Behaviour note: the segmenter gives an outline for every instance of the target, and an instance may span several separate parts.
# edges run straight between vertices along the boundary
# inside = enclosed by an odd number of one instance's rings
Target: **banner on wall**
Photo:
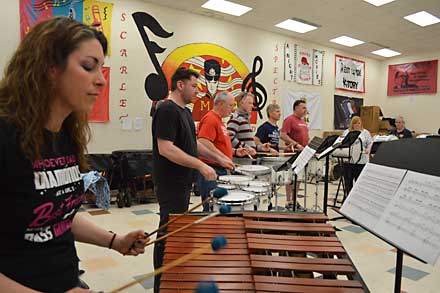
[[[109,121],[109,105],[110,71],[110,67],[103,67],[102,70],[104,77],[106,81],[106,85],[102,88],[93,108],[89,116],[89,122],[99,122],[101,123]]]
[[[388,70],[388,85],[387,96],[393,96],[415,94],[433,94],[437,92],[438,60],[429,60],[431,61],[426,61],[393,65],[389,65]]]
[[[323,67],[324,51],[314,50],[313,53],[313,82],[312,80],[313,85],[317,85],[322,86],[323,84]]]
[[[288,89],[282,89],[280,95],[282,100],[283,106],[282,114],[284,119],[293,113],[293,105],[296,100],[305,100],[307,105],[308,113],[304,119],[307,123],[310,129],[322,129],[322,100],[320,94],[311,92],[296,91]]]
[[[294,79],[294,74],[295,70],[294,65],[294,51],[295,45],[287,42],[284,45],[284,80],[287,81],[293,81]]]
[[[335,55],[335,76],[336,84],[335,88],[341,90],[356,92],[365,93],[365,62],[360,60],[355,59],[338,55]]]
[[[312,75],[313,66],[312,68],[313,56],[313,50],[309,49],[296,45],[295,50],[295,70],[296,74],[295,75],[296,79],[295,79],[297,83],[306,84],[312,84],[313,74]]]
[[[349,128],[350,121],[352,116],[360,114],[360,107],[363,106],[363,98],[351,98],[346,96],[334,95],[334,129],[345,129]]]
[[[31,0],[20,0],[19,6],[20,18],[20,36],[22,38],[38,23],[54,16],[66,16],[93,27],[97,30],[103,32],[107,39],[108,43],[111,44],[111,28],[113,3],[90,0],[43,0],[39,1]],[[111,53],[109,44],[108,48],[108,56]]]

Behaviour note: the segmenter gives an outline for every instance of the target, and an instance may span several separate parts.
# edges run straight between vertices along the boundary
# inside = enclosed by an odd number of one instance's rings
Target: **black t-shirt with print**
[[[178,183],[191,184],[194,176],[194,170],[174,163],[159,154],[157,144],[157,138],[172,141],[174,145],[189,155],[197,158],[197,145],[194,122],[190,111],[185,107],[181,107],[171,100],[167,100],[159,104],[153,117],[152,127],[153,139],[153,178],[155,183],[180,184]]]
[[[63,131],[55,134],[45,130],[45,138],[46,144],[42,150],[42,159],[32,162],[26,159],[20,147],[19,140],[16,128],[0,119],[0,199],[3,210],[0,214],[0,272],[19,283],[33,289],[45,292],[64,292],[76,286],[78,282],[78,263],[73,234],[70,229],[72,221],[84,198],[83,185],[80,175],[77,157],[72,146],[71,141]]]

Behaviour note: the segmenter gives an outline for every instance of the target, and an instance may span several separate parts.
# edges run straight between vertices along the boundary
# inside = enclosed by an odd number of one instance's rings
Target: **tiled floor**
[[[396,254],[392,247],[363,229],[345,220],[338,220],[331,223],[342,231],[336,233],[372,293],[388,293],[394,291],[394,278]],[[153,271],[152,256],[153,246],[146,247],[146,254],[136,257],[118,255],[115,251],[79,243],[77,247],[79,256],[82,260],[80,265],[86,272],[81,278],[96,291],[101,290],[107,292],[140,277],[144,274]],[[81,213],[104,228],[120,234],[135,229],[143,229],[148,232],[157,228],[159,218],[157,214],[158,204],[133,205],[132,207],[119,209],[113,203],[109,213],[101,212],[86,205]],[[440,293],[440,262],[435,266],[427,265],[404,255],[404,265],[402,283],[402,290],[411,293]],[[148,279],[127,289],[122,292],[153,292],[153,279]],[[310,208],[315,204],[314,185],[309,185],[307,189],[308,194],[306,207]],[[284,190],[280,190],[279,206],[284,206],[285,201]],[[318,202],[322,207],[322,199],[323,189],[320,185]],[[335,194],[337,185],[331,184],[329,195]],[[333,210],[329,210],[330,218],[338,216]],[[190,201],[195,204],[199,202],[199,198],[193,197]],[[265,207],[268,203],[262,203],[261,207]],[[304,199],[300,199],[300,203],[303,203]]]

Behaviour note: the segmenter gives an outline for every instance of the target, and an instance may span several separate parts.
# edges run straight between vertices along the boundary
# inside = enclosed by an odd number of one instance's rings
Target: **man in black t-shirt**
[[[398,116],[395,120],[396,129],[393,130],[389,133],[396,136],[400,139],[405,138],[412,138],[412,135],[410,131],[406,128],[405,127],[405,122],[403,117],[402,116]]]
[[[270,143],[272,153],[277,153],[279,150],[279,142],[280,134],[279,129],[276,123],[280,120],[281,114],[280,106],[277,104],[271,104],[267,106],[266,111],[269,119],[258,128],[254,139],[255,139],[257,145],[260,144]]]
[[[229,168],[232,163],[212,152],[196,140],[195,127],[191,112],[185,106],[197,96],[198,91],[197,80],[199,73],[182,67],[177,69],[171,79],[171,92],[169,98],[158,106],[153,117],[152,129],[153,137],[153,178],[155,193],[158,199],[160,208],[160,226],[168,222],[169,214],[174,213],[183,213],[188,209],[190,193],[196,170],[200,172],[207,180],[216,180],[217,176],[213,168],[199,160],[197,156],[202,156],[223,166]],[[154,265],[157,269],[162,265],[164,242],[157,242],[154,249]],[[160,275],[155,280],[155,292],[159,291]],[[163,229],[157,233],[157,238],[167,232]]]

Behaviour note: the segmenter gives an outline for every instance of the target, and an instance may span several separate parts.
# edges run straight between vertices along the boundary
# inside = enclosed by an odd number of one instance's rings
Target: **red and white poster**
[[[409,95],[414,94],[433,94],[437,93],[437,82],[438,60],[432,60],[428,61],[425,61],[410,63],[391,65],[388,68],[388,88],[387,95],[390,96]]]
[[[313,54],[313,50],[296,45],[295,65],[296,73],[295,77],[297,83],[306,84],[312,84],[312,77],[313,79],[312,70]]]
[[[108,67],[103,67],[102,70],[104,77],[106,81],[106,85],[102,88],[100,93],[91,112],[89,116],[89,122],[108,122],[109,120],[109,86],[110,68]]]

